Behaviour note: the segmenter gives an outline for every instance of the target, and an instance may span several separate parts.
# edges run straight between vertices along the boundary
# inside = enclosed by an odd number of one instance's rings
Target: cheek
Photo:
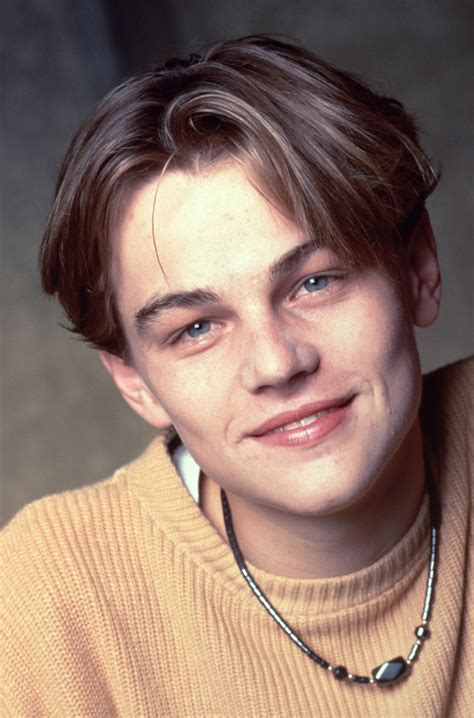
[[[389,287],[384,286],[381,291],[374,291],[363,294],[358,302],[353,305],[353,311],[347,312],[345,307],[341,307],[339,312],[333,315],[320,338],[321,353],[327,364],[337,367],[342,371],[363,380],[369,390],[381,393],[392,403],[396,403],[397,395],[401,400],[405,393],[413,393],[414,381],[419,372],[419,362],[413,330],[402,301],[397,297]]]
[[[413,330],[405,309],[399,300],[388,303],[377,316],[375,312],[365,317],[359,338],[361,363],[367,367],[367,374],[372,383],[372,389],[379,404],[381,413],[394,423],[394,431],[397,420],[403,423],[409,423],[414,419],[419,406],[421,387],[419,358]]]
[[[154,394],[165,409],[183,440],[187,437],[209,436],[225,425],[229,410],[232,393],[232,386],[229,390],[231,371],[228,361],[225,366],[209,366],[209,362],[199,362],[190,361],[176,362],[167,366],[165,361],[159,366],[147,366],[147,374]]]
[[[355,350],[367,360],[372,359],[375,365],[381,362],[396,363],[399,356],[414,345],[414,337],[412,327],[402,300],[395,293],[389,286],[382,282],[380,287],[375,286],[373,291],[362,295],[358,308],[348,320],[344,329],[344,334]]]

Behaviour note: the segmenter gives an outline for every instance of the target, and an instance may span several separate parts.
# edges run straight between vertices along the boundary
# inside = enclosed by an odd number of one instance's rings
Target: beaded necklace
[[[438,539],[438,529],[433,494],[430,490],[431,530],[430,550],[424,602],[421,617],[421,624],[416,627],[414,631],[416,639],[410,650],[406,659],[400,656],[384,662],[371,671],[371,676],[361,675],[348,671],[344,665],[335,666],[312,650],[282,617],[265,595],[249,571],[239,547],[233,526],[231,511],[225,491],[221,488],[221,499],[225,526],[229,544],[239,569],[244,578],[255,596],[278,625],[297,646],[312,660],[318,665],[333,675],[335,679],[341,681],[346,679],[357,684],[368,684],[383,686],[391,684],[408,673],[410,667],[418,656],[424,641],[430,634],[428,626],[431,615],[434,587],[436,581],[438,557],[437,551]]]

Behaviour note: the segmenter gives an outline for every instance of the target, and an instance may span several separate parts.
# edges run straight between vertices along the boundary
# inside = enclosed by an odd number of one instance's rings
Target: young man
[[[470,487],[467,428],[469,391],[468,363],[458,363],[422,380],[412,326],[429,326],[438,314],[440,283],[435,246],[424,201],[438,181],[418,143],[413,122],[398,102],[379,95],[303,50],[267,38],[253,37],[214,46],[201,58],[175,61],[123,84],[110,94],[79,133],[66,157],[42,250],[41,265],[45,291],[58,295],[76,332],[101,351],[102,361],[128,404],[161,433],[144,455],[103,483],[39,501],[21,512],[4,532],[7,640],[4,683],[6,715],[142,716],[468,716],[472,668],[472,603],[468,546]]]

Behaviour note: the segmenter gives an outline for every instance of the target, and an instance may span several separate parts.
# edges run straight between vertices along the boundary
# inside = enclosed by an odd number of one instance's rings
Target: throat
[[[424,483],[422,474],[419,481],[410,480],[407,490],[399,484],[381,487],[369,501],[332,515],[316,516],[304,516],[288,513],[274,508],[251,502],[232,492],[226,491],[227,499],[231,510],[234,529],[242,555],[247,562],[274,575],[304,579],[328,578],[346,575],[363,569],[377,561],[392,549],[408,530],[415,520],[423,498]],[[226,542],[227,537],[222,510],[220,487],[210,478],[202,477],[200,505],[203,512]]]

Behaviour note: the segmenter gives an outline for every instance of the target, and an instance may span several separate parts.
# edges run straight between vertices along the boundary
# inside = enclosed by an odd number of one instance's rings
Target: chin
[[[376,479],[372,475],[365,473],[361,476],[350,475],[342,469],[335,477],[333,473],[324,480],[314,481],[314,472],[310,480],[305,481],[300,478],[296,482],[289,479],[285,487],[281,486],[281,491],[276,490],[270,498],[261,499],[262,503],[266,503],[281,511],[305,517],[328,516],[349,510],[353,508],[367,497]],[[291,492],[287,489],[291,485]]]

